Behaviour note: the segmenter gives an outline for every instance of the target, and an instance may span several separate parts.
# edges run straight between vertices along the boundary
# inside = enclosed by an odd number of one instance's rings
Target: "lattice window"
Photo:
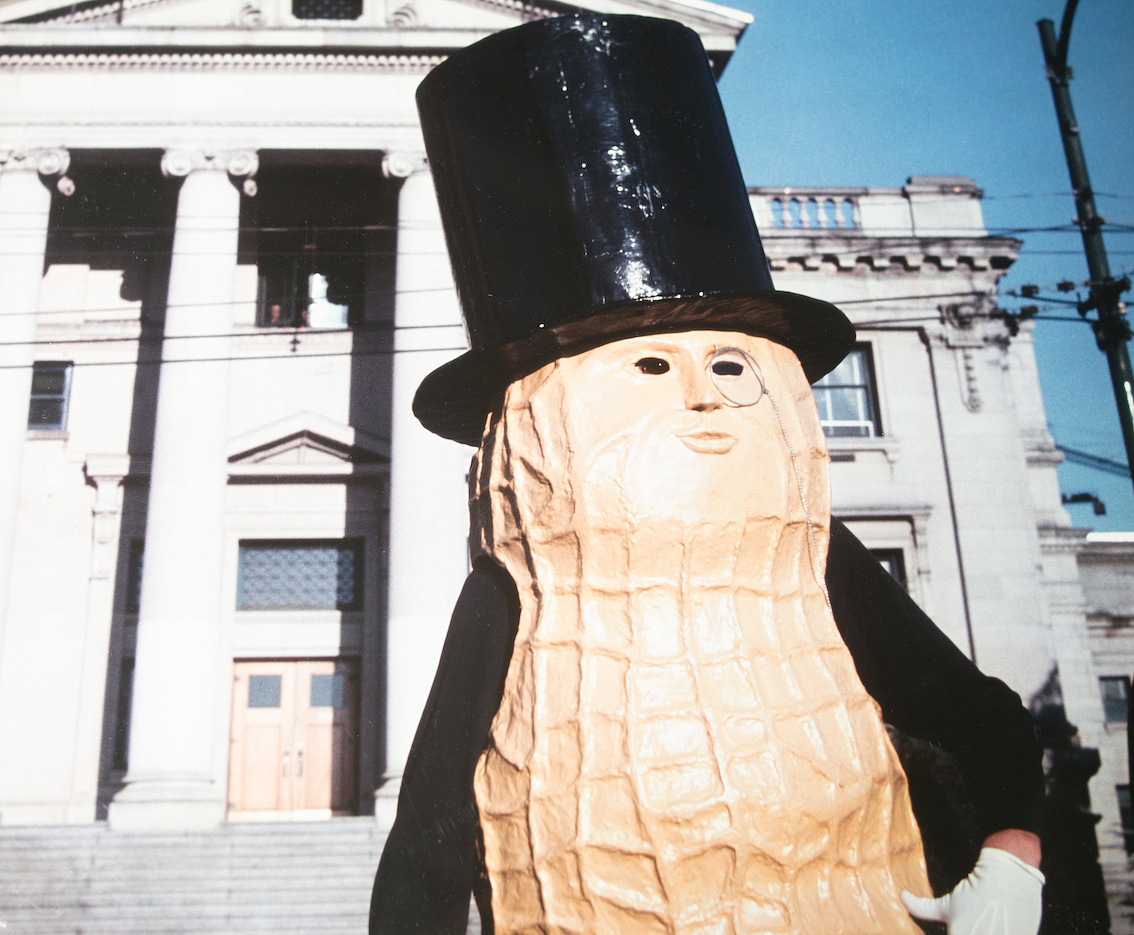
[[[240,543],[237,610],[359,610],[362,606],[363,542],[358,539],[338,540],[245,540]]]
[[[356,20],[362,15],[362,0],[293,0],[292,10],[294,18],[310,20],[316,19],[329,20]]]

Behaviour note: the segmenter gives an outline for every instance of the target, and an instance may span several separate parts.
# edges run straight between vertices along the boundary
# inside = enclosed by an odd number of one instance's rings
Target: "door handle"
[[[286,751],[282,756],[282,775],[286,777],[288,775],[289,761],[289,755]]]

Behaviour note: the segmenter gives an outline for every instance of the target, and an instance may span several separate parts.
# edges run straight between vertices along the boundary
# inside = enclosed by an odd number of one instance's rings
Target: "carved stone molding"
[[[69,167],[69,152],[60,146],[51,148],[38,148],[22,150],[8,150],[0,149],[0,171],[27,171],[34,170],[44,177],[63,176]]]
[[[407,178],[417,173],[427,171],[428,163],[424,153],[418,152],[389,152],[382,158],[382,173],[388,178]]]
[[[90,574],[90,579],[112,579],[115,567],[116,545],[120,523],[123,492],[122,485],[130,470],[130,458],[126,455],[92,455],[85,461],[84,472],[89,484],[95,487],[96,493],[93,508],[92,548]]]
[[[961,348],[956,352],[956,356],[961,386],[962,401],[968,411],[976,413],[983,409],[983,403],[980,393],[977,375],[977,366],[973,351],[968,348]]]
[[[8,150],[0,149],[0,172],[9,171],[35,171],[45,180],[54,179],[54,186],[64,196],[71,196],[75,190],[75,183],[66,174],[69,164],[70,154],[65,148],[59,147]]]
[[[189,71],[218,70],[239,72],[260,71],[362,73],[391,74],[424,74],[446,59],[446,55],[409,53],[401,54],[310,54],[258,52],[254,53],[131,53],[113,54],[92,53],[72,54],[0,54],[0,69],[48,69],[116,71]],[[263,125],[291,125],[275,119]],[[357,123],[369,127],[374,125],[373,118]]]
[[[261,6],[258,2],[249,2],[244,4],[238,12],[235,19],[235,25],[246,28],[258,28],[267,25],[267,19]]]
[[[161,161],[161,168],[164,176],[183,177],[195,171],[222,170],[236,178],[254,176],[258,168],[258,156],[255,150],[242,150],[172,149],[165,152]]]
[[[387,21],[391,27],[396,29],[411,28],[417,24],[418,20],[418,14],[415,5],[411,2],[404,4],[396,9],[388,16]]]

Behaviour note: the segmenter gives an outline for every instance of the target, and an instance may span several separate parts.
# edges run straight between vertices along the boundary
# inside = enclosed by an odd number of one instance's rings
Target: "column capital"
[[[405,152],[389,152],[384,155],[382,162],[382,172],[388,178],[407,178],[415,174],[422,173],[428,171],[428,161],[424,152],[416,151],[407,151]]]
[[[0,148],[0,171],[35,171],[44,176],[61,176],[68,170],[70,154],[64,147],[46,147],[44,148],[14,149]]]
[[[129,455],[115,454],[111,455],[89,455],[84,464],[84,473],[87,479],[96,489],[96,499],[95,510],[106,509],[108,497],[112,500],[115,496],[113,492],[130,472],[131,459]]]
[[[63,196],[69,196],[75,192],[74,182],[65,174],[69,166],[70,155],[67,149],[60,147],[45,147],[22,149],[0,149],[0,173],[17,171],[36,172],[48,185],[53,178],[55,187]]]
[[[227,150],[202,149],[169,149],[164,152],[161,162],[161,170],[165,176],[184,177],[195,171],[213,170],[226,172],[235,178],[246,177],[246,186],[258,170],[258,153],[252,149]]]

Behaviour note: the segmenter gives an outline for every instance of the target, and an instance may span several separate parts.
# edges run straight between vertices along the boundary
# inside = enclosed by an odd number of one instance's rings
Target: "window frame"
[[[1126,725],[1128,721],[1128,709],[1131,687],[1131,681],[1129,676],[1120,675],[1116,676],[1099,676],[1100,699],[1103,707],[1105,725]],[[1121,717],[1111,717],[1111,713],[1108,707],[1108,697],[1103,685],[1107,683],[1118,684],[1123,686],[1124,703]]]
[[[35,432],[67,432],[72,374],[74,365],[72,361],[35,361],[33,365],[31,386],[29,393],[29,400],[27,430]],[[32,411],[37,400],[59,400],[61,404],[60,409],[60,420],[58,424],[32,423]],[[62,393],[35,393],[35,378],[38,373],[61,371],[64,376]]]
[[[839,384],[832,386],[821,385],[821,381],[829,378],[829,373],[812,384],[812,390],[816,403],[824,436],[829,441],[837,439],[852,441],[885,437],[885,432],[882,419],[877,377],[872,342],[857,342],[848,353],[844,361],[854,354],[861,355],[861,369],[866,382],[861,384]],[[829,426],[836,424],[835,420],[827,421],[823,418],[820,394],[830,390],[838,389],[860,389],[864,392],[870,419],[861,421],[869,422],[872,432],[868,435],[831,434],[828,430]]]
[[[894,580],[898,582],[904,590],[909,591],[909,583],[904,548],[898,548],[884,547],[882,548],[870,548],[869,550],[874,557]],[[887,560],[893,561],[898,573],[896,574],[885,565]]]
[[[1121,834],[1125,851],[1128,856],[1134,856],[1134,805],[1131,801],[1131,787],[1129,783],[1115,785],[1116,802],[1119,814]]]
[[[361,318],[365,280],[365,272],[356,268],[359,291],[348,293],[345,302],[338,302],[331,286],[332,275],[340,279],[341,269],[336,271],[333,260],[336,254],[332,248],[317,252],[314,243],[297,246],[277,238],[277,249],[257,258],[257,294],[255,316],[255,327],[269,329],[344,330],[354,328]],[[327,305],[346,306],[345,321],[341,324],[311,324],[311,309],[319,300],[312,296],[311,281],[315,275],[322,276],[327,284],[329,295],[322,299]],[[280,317],[273,321],[269,310],[274,305],[280,306]]]

